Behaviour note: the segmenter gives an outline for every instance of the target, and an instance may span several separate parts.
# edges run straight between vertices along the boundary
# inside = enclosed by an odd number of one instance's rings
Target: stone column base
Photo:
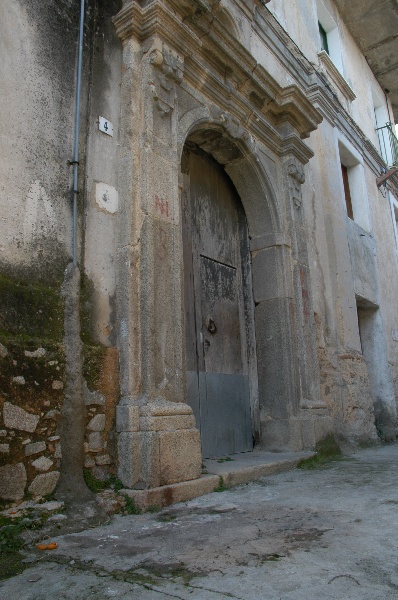
[[[317,442],[333,431],[333,422],[331,417],[326,414],[315,414],[319,411],[313,410],[303,411],[301,415],[284,419],[269,419],[261,422],[261,427],[262,447],[266,448],[272,451],[293,451],[310,450],[314,449]],[[320,411],[319,412],[325,413],[326,411]]]
[[[187,404],[162,401],[156,401],[140,408],[133,406],[118,406],[117,422],[119,466],[118,475],[125,486],[137,489],[146,489],[195,479],[201,476],[201,462],[202,464],[200,437],[199,431],[195,427],[195,420],[191,409]],[[129,431],[125,431],[126,426],[130,427]]]

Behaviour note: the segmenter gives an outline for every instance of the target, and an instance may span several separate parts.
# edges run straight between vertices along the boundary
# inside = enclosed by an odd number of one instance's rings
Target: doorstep
[[[263,477],[294,469],[301,460],[314,456],[315,452],[268,452],[260,449],[256,449],[252,452],[236,454],[218,459],[203,459],[205,473],[198,479],[171,484],[155,488],[143,490],[124,489],[120,491],[133,499],[139,508],[144,510],[151,506],[162,507],[179,502],[183,502],[212,492],[222,484],[227,487],[247,483]]]

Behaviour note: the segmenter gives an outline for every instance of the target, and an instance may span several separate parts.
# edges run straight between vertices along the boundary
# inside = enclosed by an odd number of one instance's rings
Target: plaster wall
[[[120,200],[118,186],[118,166],[120,138],[120,94],[122,63],[122,47],[111,20],[121,7],[121,2],[117,1],[101,3],[97,6],[95,25],[96,35],[93,49],[91,69],[90,104],[87,124],[86,181],[83,236],[84,266],[86,275],[92,286],[91,305],[91,332],[96,342],[109,346],[116,345],[116,267],[115,260],[117,245],[117,231],[120,214],[119,206]],[[99,130],[99,116],[109,120],[113,127],[113,137]]]
[[[75,67],[77,25],[76,20],[76,2],[52,9],[53,22],[43,3],[33,0],[25,2],[2,3],[0,8],[1,36],[1,62],[0,66],[2,106],[4,117],[0,139],[0,183],[2,211],[0,222],[1,258],[3,268],[9,268],[10,264],[39,271],[47,276],[55,270],[63,271],[62,263],[56,267],[55,255],[63,262],[71,250],[70,185],[70,168],[67,161],[71,158],[73,139],[73,116]]]
[[[343,97],[341,100],[354,120],[378,149],[378,142],[375,127],[374,107],[372,97],[372,89],[376,92],[382,102],[386,104],[386,114],[392,115],[388,120],[393,121],[391,105],[376,79],[365,58],[350,33],[334,3],[329,0],[320,0],[337,26],[338,44],[341,53],[342,67],[342,75],[355,94],[357,99],[347,105]],[[319,64],[318,54],[320,50],[320,43],[318,27],[317,5],[315,0],[309,0],[305,2],[294,0],[288,4],[278,2],[272,0],[267,4],[267,8],[276,17],[309,61],[315,64]]]

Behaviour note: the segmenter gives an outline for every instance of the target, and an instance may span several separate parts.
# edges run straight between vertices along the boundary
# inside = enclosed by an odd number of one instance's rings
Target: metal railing
[[[388,167],[398,167],[398,139],[395,133],[394,124],[390,122],[385,125],[381,127],[376,128],[376,132],[377,131],[381,155]]]

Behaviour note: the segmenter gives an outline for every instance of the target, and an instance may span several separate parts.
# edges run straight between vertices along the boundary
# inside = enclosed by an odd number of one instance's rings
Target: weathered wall
[[[194,10],[194,1],[177,2],[159,31],[142,44],[139,20],[149,3],[132,2],[138,12],[116,22],[122,43],[111,20],[127,2],[98,0],[88,3],[86,14],[81,119],[78,254],[83,273],[81,310],[86,409],[85,465],[97,477],[105,479],[117,468],[115,424],[119,392],[122,399],[118,409],[119,460],[125,482],[145,486],[197,476],[200,461],[199,442],[184,396],[184,337],[180,194],[183,188],[179,156],[192,128],[205,132],[200,144],[225,166],[241,196],[251,230],[260,396],[254,401],[262,429],[257,438],[274,449],[310,447],[330,429],[330,414],[336,434],[355,443],[376,440],[374,404],[386,402],[393,436],[398,375],[398,296],[397,263],[389,204],[374,183],[380,169],[373,115],[372,89],[384,95],[331,1],[325,1],[339,29],[345,81],[318,57],[319,43],[314,0],[286,3],[231,0],[212,4],[209,13]],[[19,499],[26,491],[39,496],[54,491],[61,453],[58,419],[63,400],[64,371],[62,278],[71,254],[71,170],[79,1],[19,0],[0,8],[2,105],[6,117],[0,139],[0,190],[2,211],[0,222],[0,349],[1,467],[5,482],[19,482],[10,494],[0,487],[3,499]],[[340,166],[342,147],[359,167],[355,178],[361,178],[355,224],[347,218]],[[362,342],[376,331],[377,343],[362,350],[357,308],[375,311],[374,327],[363,333]],[[113,138],[98,131],[98,116],[106,117],[114,126]],[[207,146],[206,130],[213,127],[219,132],[219,145]],[[376,377],[375,357],[383,359],[383,382]],[[261,213],[261,203],[267,201],[269,213]]]
[[[398,377],[398,345],[393,335],[398,319],[397,305],[393,299],[398,293],[397,270],[394,235],[389,204],[374,183],[380,168],[373,161],[379,149],[375,125],[373,97],[375,93],[385,102],[384,93],[332,1],[326,0],[322,3],[337,26],[342,63],[341,73],[356,96],[353,100],[342,82],[336,85],[333,73],[318,60],[320,45],[315,2],[291,2],[288,7],[271,0],[266,6],[280,21],[307,58],[324,72],[340,105],[338,118],[332,119],[328,116],[309,142],[316,155],[310,164],[307,196],[306,217],[311,238],[312,272],[318,328],[323,396],[335,417],[337,431],[352,440],[371,434],[373,404],[377,405],[383,395],[389,411],[394,380]],[[377,315],[377,344],[380,370],[383,374],[384,392],[380,392],[380,381],[375,381],[376,365],[369,363],[369,352],[362,351],[358,327],[357,304],[375,308]],[[342,145],[350,149],[352,165],[359,164],[355,180],[349,184],[360,189],[355,198],[354,222],[347,218],[339,161],[348,160]],[[365,135],[377,150],[371,154],[366,146]],[[391,421],[396,426],[396,408],[392,408]],[[386,104],[385,115],[391,114],[391,107]],[[375,353],[372,361],[377,361]],[[352,189],[352,198],[356,190]]]
[[[61,454],[59,423],[65,379],[63,340],[63,300],[61,296],[63,273],[71,255],[71,168],[68,162],[72,157],[73,141],[78,25],[80,4],[77,0],[59,3],[22,0],[0,7],[1,98],[5,119],[0,142],[0,192],[2,209],[0,223],[0,285],[1,295],[0,318],[0,385],[1,475],[0,498],[7,500],[19,499],[26,493],[36,497],[53,493],[58,478]],[[112,440],[118,396],[118,355],[114,343],[114,276],[110,263],[114,250],[110,225],[106,224],[102,243],[98,237],[101,221],[93,224],[88,217],[80,223],[96,243],[95,260],[84,256],[84,231],[79,231],[79,257],[88,264],[83,282],[81,311],[84,352],[85,403],[87,408],[86,426],[85,465],[101,478],[107,477],[114,469],[116,459]],[[110,73],[120,77],[120,63],[109,64],[120,49],[110,17],[120,9],[120,2],[98,2],[86,6],[80,135],[79,213],[88,215],[95,202],[92,165],[96,166],[98,180],[115,183],[105,172],[115,173],[114,166],[97,139],[99,113],[117,122],[118,102],[106,99],[110,89],[118,89],[118,83],[112,80]],[[94,161],[88,163],[86,150],[88,136]]]

